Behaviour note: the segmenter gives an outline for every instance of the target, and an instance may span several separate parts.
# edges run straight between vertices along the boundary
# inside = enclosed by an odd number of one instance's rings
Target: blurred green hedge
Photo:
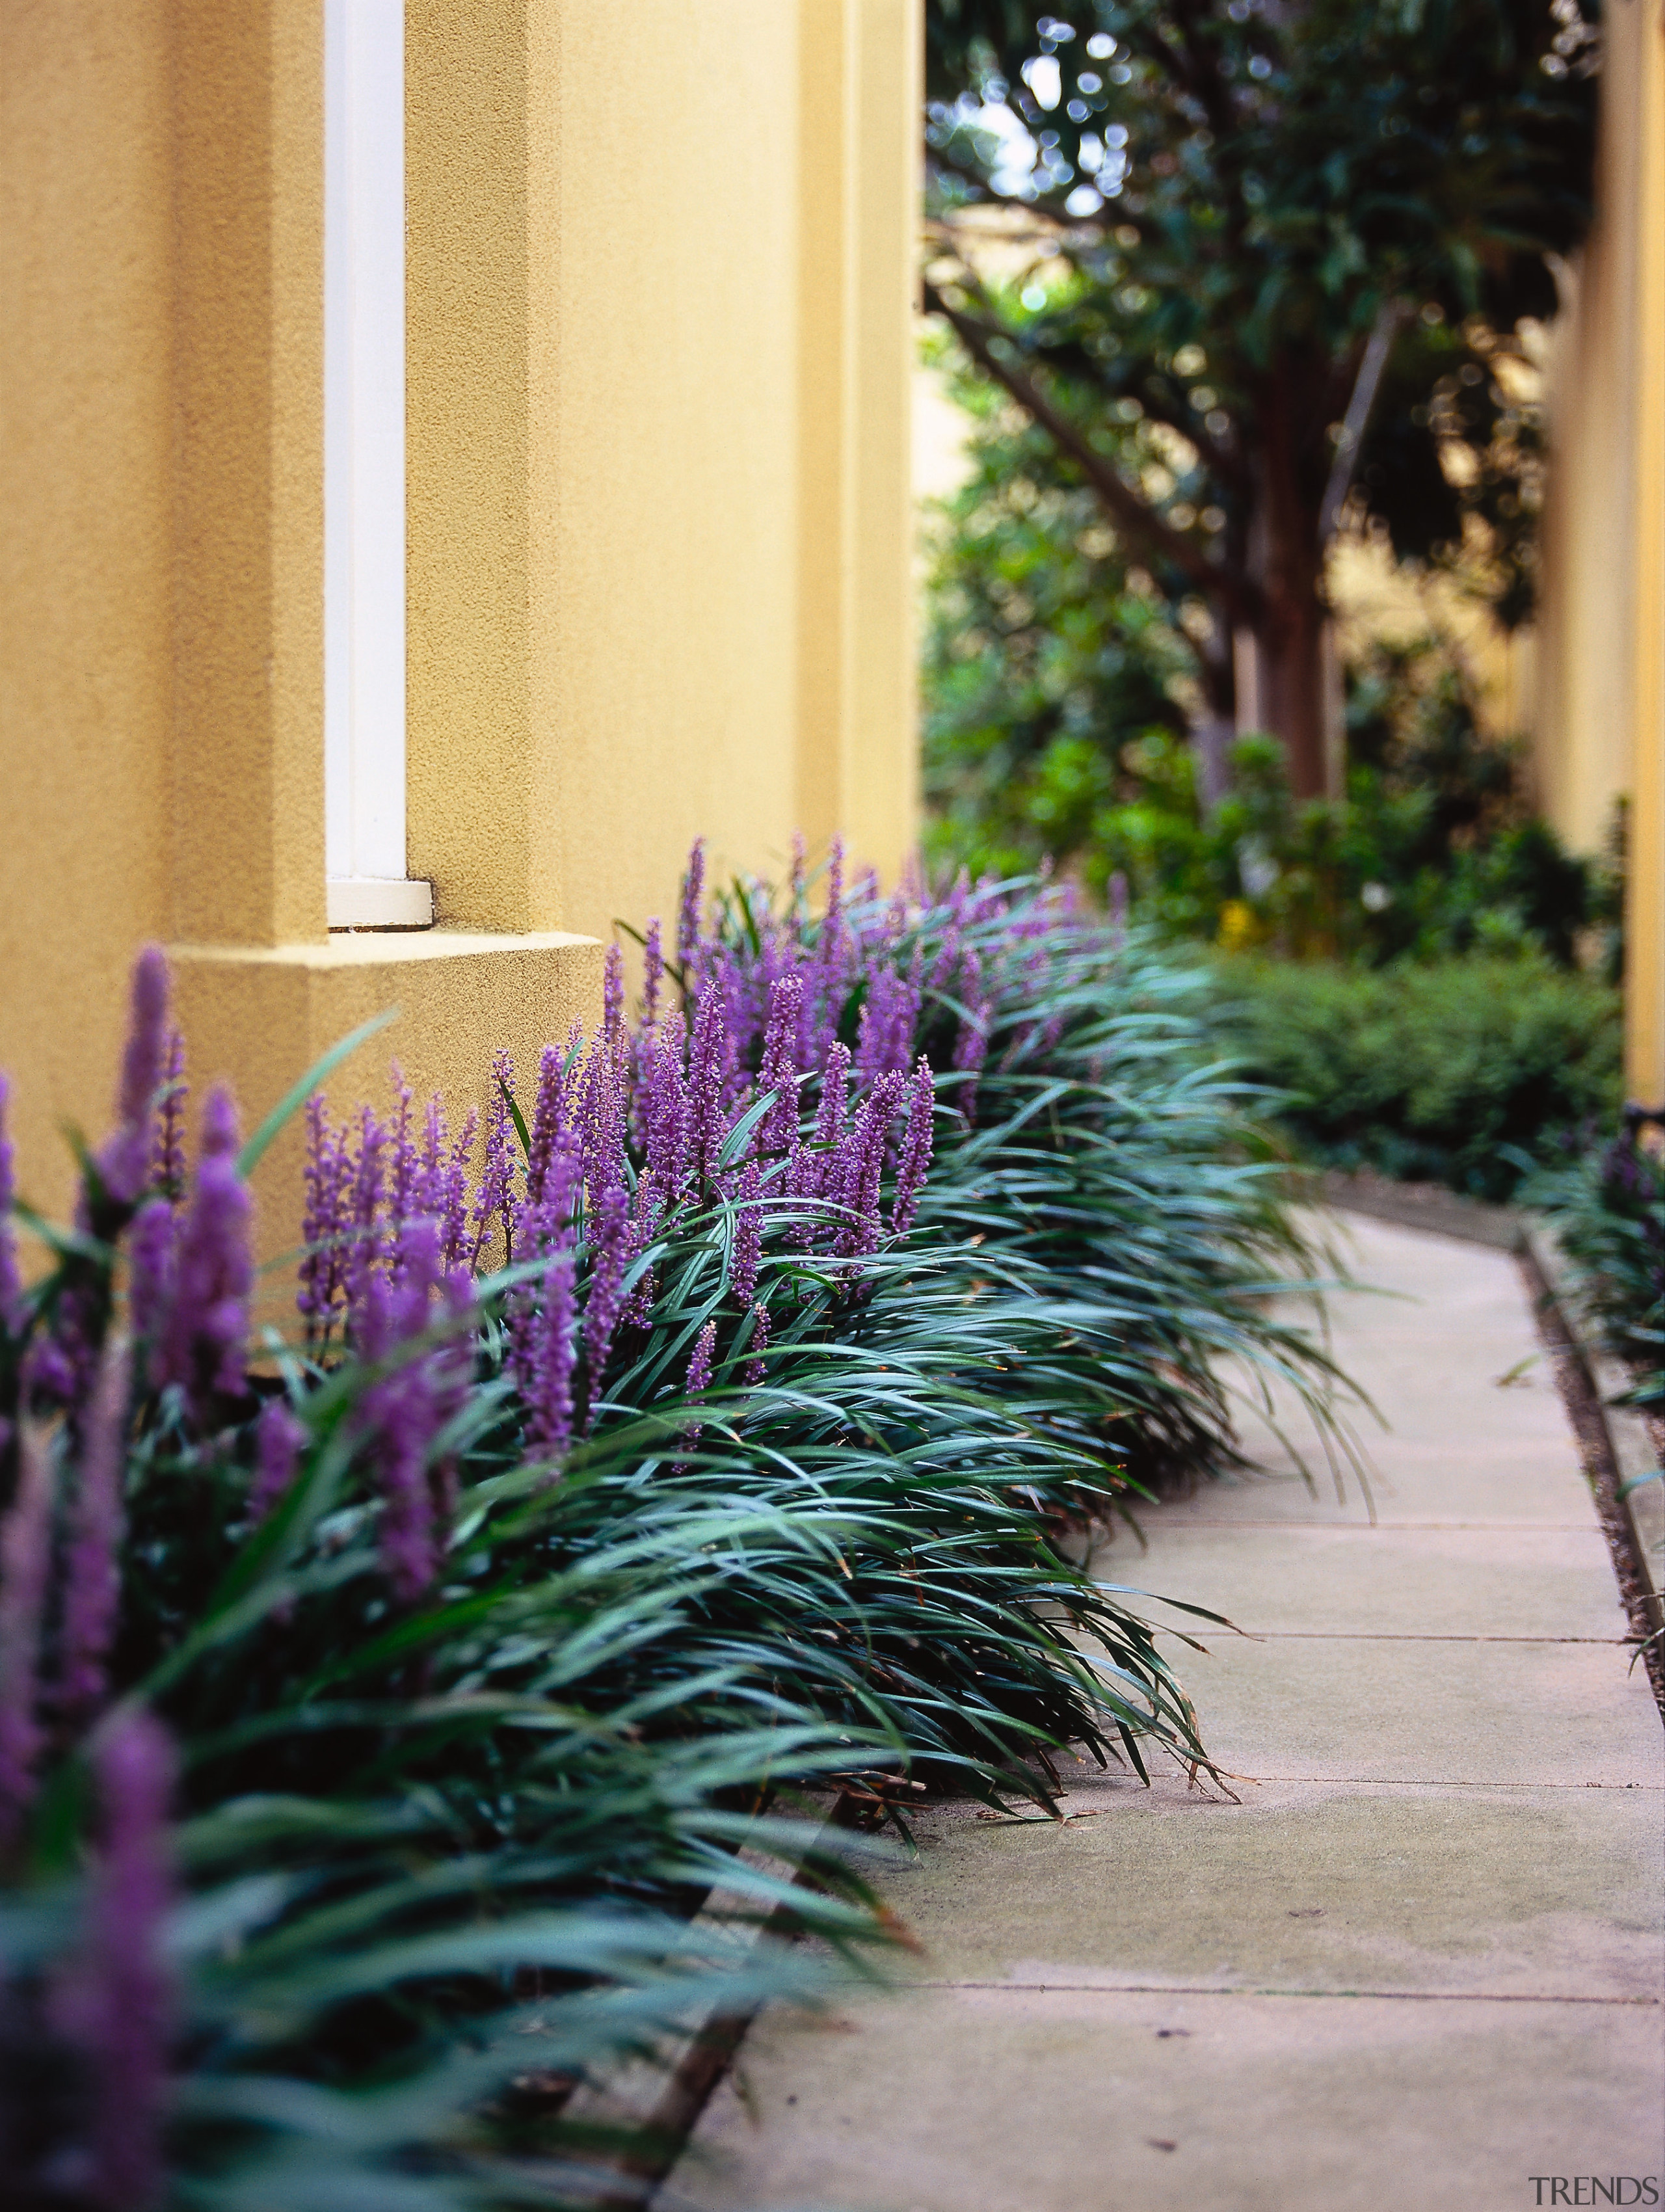
[[[1288,1094],[1279,1117],[1297,1151],[1316,1162],[1349,1170],[1369,1166],[1396,1177],[1438,1181],[1476,1198],[1507,1200],[1526,1170],[1510,1150],[1547,1161],[1559,1134],[1612,1125],[1622,1093],[1619,994],[1604,981],[1533,957],[1467,958],[1372,970],[1325,963],[1292,964],[1254,955],[1217,955],[1213,963],[1217,1036],[1255,1078]]]

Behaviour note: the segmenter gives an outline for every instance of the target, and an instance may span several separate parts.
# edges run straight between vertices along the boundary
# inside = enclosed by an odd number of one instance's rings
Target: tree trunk
[[[1315,590],[1269,593],[1267,620],[1257,638],[1261,667],[1262,715],[1265,726],[1284,743],[1291,790],[1297,799],[1323,798],[1327,791],[1322,639],[1325,616]]]
[[[1231,787],[1230,747],[1237,732],[1235,708],[1235,677],[1232,652],[1232,633],[1217,611],[1212,636],[1197,648],[1202,700],[1201,711],[1193,721],[1190,732],[1200,809],[1205,819],[1211,816]]]
[[[1293,376],[1267,387],[1261,406],[1258,511],[1251,534],[1251,560],[1263,598],[1262,611],[1255,626],[1260,680],[1260,713],[1265,726],[1285,744],[1291,789],[1297,799],[1323,797],[1327,790],[1323,641],[1327,612],[1322,596],[1322,559],[1318,541],[1322,485],[1306,486],[1301,449],[1306,426],[1298,422]]]

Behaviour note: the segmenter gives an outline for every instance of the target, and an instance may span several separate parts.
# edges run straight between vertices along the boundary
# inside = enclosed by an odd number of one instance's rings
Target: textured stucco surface
[[[1638,0],[1638,5],[1605,10],[1595,229],[1568,277],[1568,312],[1557,320],[1550,367],[1550,471],[1541,542],[1540,696],[1535,766],[1541,799],[1552,819],[1577,850],[1595,851],[1608,829],[1618,797],[1630,799],[1626,998],[1626,1083],[1652,1104],[1665,1097],[1665,9],[1659,0]]]
[[[197,1105],[210,1080],[228,1080],[237,1097],[245,1130],[251,1131],[330,1048],[376,1013],[397,1007],[398,1017],[337,1069],[325,1091],[337,1116],[365,1101],[385,1111],[391,1101],[390,1066],[396,1064],[415,1094],[419,1115],[434,1091],[443,1095],[454,1133],[471,1105],[483,1114],[491,1087],[490,1054],[502,1048],[514,1059],[521,1087],[530,1090],[543,1044],[562,1040],[574,1018],[592,1022],[600,1000],[600,946],[554,933],[505,938],[438,930],[400,935],[339,934],[315,945],[234,951],[175,948],[176,1006],[191,1048],[188,1075]],[[259,1247],[268,1259],[289,1250],[299,1239],[303,1146],[298,1119],[271,1148],[254,1176]],[[286,1270],[272,1285],[273,1318],[285,1318],[294,1280]]]
[[[908,453],[917,10],[912,0],[738,0],[720,9],[532,0],[522,15],[477,0],[413,0],[407,20],[410,336],[410,869],[434,879],[441,920],[471,927],[605,931],[666,904],[692,836],[708,835],[714,869],[779,867],[795,826],[819,842],[842,828],[858,853],[893,872],[914,836],[914,718]]]
[[[373,957],[325,949],[322,759],[322,0],[9,0],[0,10],[0,1063],[11,1075],[27,1195],[55,1212],[69,1197],[67,1116],[96,1135],[119,1051],[126,975],[148,938],[196,947],[184,1003],[202,1073],[228,1073],[252,1103],[306,1065],[344,994],[404,1003],[402,1060],[467,1094],[494,1045],[543,1041],[528,1003],[591,1006],[594,963],[541,941],[666,908],[689,842],[703,832],[716,868],[773,868],[798,823],[893,869],[914,831],[906,451],[918,0],[410,0],[407,13],[410,865],[432,875],[440,923],[506,941],[435,964],[389,939]]]
[[[182,936],[262,945],[324,933],[321,719],[321,106],[319,0],[189,0],[60,8],[20,0],[0,18],[0,773],[3,777],[0,1062],[13,1071],[23,1184],[38,1204],[63,1206],[69,1174],[57,1127],[67,1116],[96,1133],[114,1076],[128,964],[143,939]]]
[[[81,7],[74,40],[52,0],[0,9],[0,1066],[9,1068],[28,1188],[52,1199],[63,1188],[59,1118],[98,1119],[118,1049],[121,976],[131,941],[166,929],[169,844],[166,738],[171,708],[169,140],[167,52],[155,15],[118,0]]]

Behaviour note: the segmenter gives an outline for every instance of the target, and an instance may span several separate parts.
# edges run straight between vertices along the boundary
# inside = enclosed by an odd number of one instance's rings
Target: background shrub
[[[1635,1127],[1628,1126],[1605,1147],[1593,1147],[1530,1178],[1522,1194],[1525,1202],[1546,1212],[1576,1268],[1587,1311],[1613,1353],[1637,1375],[1637,1401],[1665,1409],[1665,1161],[1641,1149]]]
[[[1215,960],[1215,1033],[1250,1077],[1285,1095],[1275,1110],[1305,1157],[1347,1170],[1369,1165],[1391,1176],[1439,1181],[1474,1196],[1501,1200],[1512,1194],[1530,1158],[1548,1160],[1555,1136],[1572,1127],[1614,1116],[1620,1092],[1620,1012],[1617,991],[1593,977],[1556,969],[1541,957],[1482,957],[1371,971],[1331,963],[1291,964],[1249,955]]]

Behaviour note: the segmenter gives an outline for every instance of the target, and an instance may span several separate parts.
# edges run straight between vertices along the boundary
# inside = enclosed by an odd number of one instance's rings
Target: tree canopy
[[[1322,787],[1323,547],[1338,526],[1384,532],[1400,556],[1482,559],[1500,618],[1515,623],[1528,613],[1541,434],[1527,388],[1523,329],[1555,312],[1553,258],[1574,249],[1589,220],[1597,33],[1574,0],[1100,0],[1066,19],[1011,0],[929,0],[927,125],[932,237],[926,295],[981,369],[1006,388],[1050,437],[1066,478],[1091,485],[1128,552],[1141,562],[1191,643],[1204,700],[1199,736],[1218,749],[1243,712],[1239,681],[1252,668],[1259,718],[1286,742],[1297,790]],[[1027,234],[1030,265],[1012,276],[1013,222],[983,211],[1013,210]]]

